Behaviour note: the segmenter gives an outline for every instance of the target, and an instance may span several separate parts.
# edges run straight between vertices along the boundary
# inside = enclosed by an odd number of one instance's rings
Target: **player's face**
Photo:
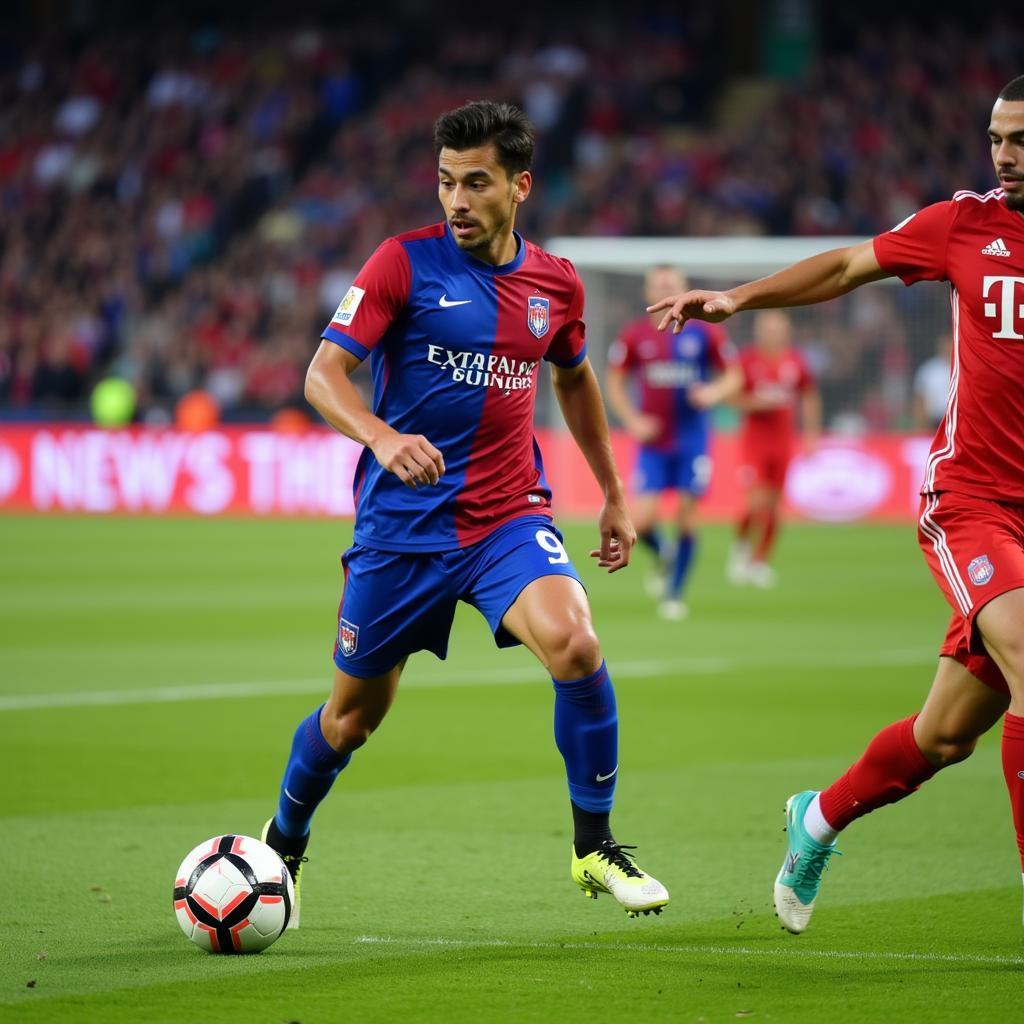
[[[755,320],[753,336],[755,344],[761,351],[771,355],[778,354],[787,348],[791,339],[791,324],[789,319],[784,313],[774,310],[767,310],[758,314]]]
[[[1007,207],[1024,213],[1024,101],[1012,102],[998,99],[993,108],[989,131],[993,161],[998,179],[1004,193]]]
[[[687,290],[687,280],[682,273],[674,268],[664,267],[656,267],[648,271],[645,277],[645,297],[647,305],[652,305],[668,296],[678,294]],[[656,317],[660,320],[661,314]]]
[[[530,171],[523,171],[510,175],[498,161],[495,146],[489,145],[465,150],[442,149],[439,155],[439,197],[455,241],[464,250],[485,261],[497,264],[509,261],[515,254],[512,235],[516,206],[529,194],[531,182]]]

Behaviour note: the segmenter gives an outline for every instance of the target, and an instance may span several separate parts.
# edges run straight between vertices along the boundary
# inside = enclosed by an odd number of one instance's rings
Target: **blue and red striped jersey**
[[[421,434],[443,453],[446,471],[436,486],[411,489],[378,464],[369,448],[361,453],[354,479],[356,514],[355,541],[364,546],[393,551],[444,551],[472,545],[506,522],[522,515],[550,515],[551,496],[533,430],[536,385],[541,358],[566,368],[579,364],[586,356],[582,284],[572,264],[517,236],[518,252],[512,262],[494,267],[461,250],[443,222],[385,240],[362,268],[322,336],[361,358],[370,357],[374,413],[402,434]]]
[[[688,391],[692,385],[708,381],[726,369],[737,357],[724,329],[719,325],[696,320],[687,320],[679,334],[658,331],[651,317],[645,316],[628,323],[609,350],[608,364],[634,376],[637,389],[637,404],[641,412],[659,418],[662,430],[647,446],[667,452],[705,444],[708,430],[708,413],[689,404]]]

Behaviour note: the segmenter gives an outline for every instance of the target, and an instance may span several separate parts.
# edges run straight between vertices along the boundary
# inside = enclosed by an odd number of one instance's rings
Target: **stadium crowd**
[[[140,38],[138,32],[104,33],[76,43],[7,49],[0,56],[0,306],[0,418],[82,415],[92,382],[112,370],[134,381],[142,418],[160,423],[182,395],[200,386],[213,395],[227,418],[260,418],[301,401],[303,375],[320,330],[361,263],[381,237],[437,219],[430,127],[439,111],[481,95],[520,102],[539,129],[539,184],[521,219],[523,232],[540,240],[555,235],[872,234],[958,188],[991,188],[991,169],[976,141],[994,91],[1024,65],[1024,32],[1003,22],[966,40],[957,25],[939,26],[924,39],[909,26],[865,31],[838,51],[813,57],[802,75],[766,90],[744,116],[720,119],[726,80],[705,20],[662,14],[628,23],[602,13],[570,32],[528,25],[508,32],[387,24],[368,15],[348,18],[343,29],[303,27],[274,35],[208,28]],[[886,358],[883,337],[869,319],[849,353],[831,343],[827,362],[840,375],[873,360],[902,359],[904,379],[929,352]]]

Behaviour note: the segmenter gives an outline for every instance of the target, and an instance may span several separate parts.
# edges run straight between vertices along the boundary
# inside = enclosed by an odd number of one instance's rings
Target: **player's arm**
[[[808,452],[813,451],[816,447],[821,436],[823,419],[821,394],[817,386],[812,385],[801,393],[801,425],[805,448]]]
[[[400,434],[368,409],[350,378],[361,361],[355,354],[330,341],[323,339],[308,368],[305,384],[305,398],[333,428],[370,449],[379,463],[410,487],[436,483],[445,470],[442,454],[424,436]]]
[[[601,547],[590,555],[598,558],[598,565],[614,572],[628,564],[636,536],[626,505],[624,488],[614,460],[603,402],[597,379],[589,359],[585,358],[574,367],[562,367],[552,362],[552,377],[555,393],[567,425],[604,494],[604,503],[599,520]]]
[[[688,394],[689,400],[694,407],[705,409],[734,399],[742,392],[744,378],[741,366],[734,362],[727,366],[725,370],[711,381],[695,385],[690,389]]]
[[[872,239],[852,246],[830,250],[798,262],[771,275],[723,292],[694,290],[668,297],[649,307],[648,312],[665,312],[658,329],[663,330],[671,323],[677,333],[688,318],[719,322],[742,310],[808,305],[838,297],[866,283],[892,276],[878,263]]]
[[[605,376],[606,393],[609,404],[630,435],[642,443],[653,440],[660,430],[660,423],[656,417],[643,414],[635,405],[629,393],[626,372],[618,367],[609,366]]]

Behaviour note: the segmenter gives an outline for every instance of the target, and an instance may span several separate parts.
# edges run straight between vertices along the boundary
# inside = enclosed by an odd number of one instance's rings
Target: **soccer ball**
[[[179,925],[190,940],[208,952],[229,954],[258,952],[270,946],[286,928],[294,905],[294,886],[289,872],[276,852],[263,842],[246,836],[224,835],[214,837],[194,848],[184,859],[175,877],[173,892],[173,905]]]

